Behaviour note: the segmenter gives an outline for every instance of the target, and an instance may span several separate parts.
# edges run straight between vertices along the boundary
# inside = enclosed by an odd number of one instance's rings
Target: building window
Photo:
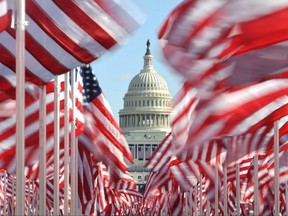
[[[151,144],[146,144],[145,147],[145,160],[149,160],[151,156]]]
[[[138,147],[138,160],[143,160],[144,158],[144,144],[139,144]]]

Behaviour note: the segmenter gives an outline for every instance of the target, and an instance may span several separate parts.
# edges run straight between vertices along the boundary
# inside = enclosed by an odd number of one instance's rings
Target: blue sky
[[[174,96],[181,87],[182,78],[176,73],[166,64],[161,52],[159,40],[157,38],[158,31],[171,10],[182,1],[180,0],[167,0],[163,1],[159,0],[132,0],[140,6],[146,16],[146,21],[137,31],[128,38],[123,45],[106,54],[91,64],[92,67],[99,81],[99,83],[105,95],[111,106],[114,117],[118,121],[118,111],[123,108],[123,98],[128,89],[128,85],[133,77],[140,72],[143,67],[143,57],[146,51],[146,42],[148,38],[151,44],[150,47],[151,52],[154,57],[154,67],[157,72],[164,77],[168,85],[171,94]]]

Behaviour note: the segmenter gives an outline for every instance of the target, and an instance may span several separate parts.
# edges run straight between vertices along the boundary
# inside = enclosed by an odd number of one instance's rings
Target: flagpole
[[[200,176],[200,196],[199,197],[200,201],[199,199],[200,205],[200,211],[199,211],[201,216],[203,215],[203,202],[202,198],[203,194],[202,188],[203,182],[203,177],[201,173]]]
[[[196,184],[194,187],[193,193],[194,191],[193,195],[194,193],[194,203],[195,211],[194,209],[195,215],[196,216],[198,215],[197,198],[198,191],[198,187]]]
[[[224,190],[223,194],[224,192],[224,215],[227,215],[228,212],[227,211],[228,195],[227,197],[228,193],[227,186],[227,168],[225,165],[223,168],[223,175],[224,175],[223,179],[224,183],[223,184]]]
[[[275,185],[274,186],[274,197],[275,211],[275,215],[279,215],[279,178],[279,120],[278,120],[274,122],[274,181]]]
[[[72,111],[73,119],[72,117],[71,136],[71,215],[77,215],[77,201],[76,194],[77,196],[76,185],[77,181],[76,180],[77,171],[76,162],[76,156],[77,156],[76,152],[75,125],[75,69],[74,69],[69,73],[71,73],[71,77],[72,105]]]
[[[286,215],[288,215],[288,180],[286,180],[285,186],[285,190],[286,204]]]
[[[219,204],[218,197],[218,192],[219,194],[218,187],[219,177],[218,168],[218,164],[216,160],[215,169],[215,216],[219,215],[218,214],[218,202]]]
[[[40,156],[39,160],[40,166],[39,164],[40,172],[39,187],[40,191],[39,198],[39,214],[41,215],[45,215],[46,213],[46,87],[45,85],[41,87],[40,88],[40,98],[39,102],[40,104],[40,120],[39,118],[40,126],[39,134],[40,138]]]
[[[25,108],[25,55],[25,0],[18,0],[17,3],[17,9],[16,32],[16,105],[17,103],[16,110],[16,163],[16,215],[24,215],[24,200],[25,196],[24,192],[24,161],[25,139],[25,116],[24,112]]]
[[[257,153],[254,157],[254,215],[258,215],[258,202],[259,204],[258,198],[259,194],[258,193],[258,157]]]
[[[54,204],[53,215],[59,215],[59,150],[60,142],[59,138],[60,122],[59,118],[60,114],[59,95],[59,77],[55,75],[54,86]]]
[[[66,73],[65,76],[65,99],[65,103],[64,128],[64,173],[64,215],[68,215],[69,211],[68,210],[68,203],[69,199],[68,195],[69,189],[69,100],[70,102],[69,95],[69,73]]]
[[[236,166],[236,214],[239,215],[240,215],[240,174],[239,163],[237,163]]]
[[[4,174],[4,204],[3,208],[4,214],[2,215],[6,215],[7,209],[7,174],[5,169]]]

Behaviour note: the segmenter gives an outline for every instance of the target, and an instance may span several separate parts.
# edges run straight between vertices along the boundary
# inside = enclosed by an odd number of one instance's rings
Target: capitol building
[[[172,110],[172,97],[168,89],[167,83],[163,77],[157,73],[153,66],[153,57],[150,51],[150,43],[148,39],[147,44],[146,52],[144,56],[144,64],[143,68],[130,82],[128,90],[123,99],[124,101],[124,107],[119,112],[119,124],[129,145],[130,150],[134,157],[134,163],[128,170],[139,186],[145,183],[150,172],[144,166],[158,146],[165,137],[170,131],[170,127],[169,116]]]

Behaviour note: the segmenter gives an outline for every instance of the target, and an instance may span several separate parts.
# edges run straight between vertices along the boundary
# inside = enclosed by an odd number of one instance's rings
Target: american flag
[[[213,0],[202,1],[200,0],[187,0],[180,4],[170,13],[159,32],[159,37],[163,46],[162,49],[164,56],[173,68],[188,80],[199,86],[208,79],[213,80],[216,76],[218,80],[224,77],[219,73],[223,62],[227,63],[227,59],[229,59],[233,56],[242,53],[275,44],[287,40],[288,36],[287,31],[288,23],[282,24],[282,20],[288,19],[288,2],[284,0],[275,1],[264,5],[261,0],[241,1]],[[225,76],[234,76],[235,73],[226,74]],[[263,76],[262,71],[256,71],[259,73]],[[243,10],[243,14],[238,12]],[[249,59],[253,62],[253,57]],[[257,10],[250,9],[255,7]]]
[[[102,91],[90,65],[86,65],[81,67],[83,79],[84,99],[86,102],[86,106],[83,111],[85,122],[84,134],[79,137],[79,141],[95,156],[98,161],[102,161],[113,172],[118,176],[123,176],[125,172],[128,168],[128,164],[133,163],[133,157],[131,153],[127,142],[122,132],[112,114],[111,108]]]
[[[39,151],[38,147],[39,143],[39,111],[40,107],[39,100],[39,87],[33,84],[26,82],[25,89],[25,112],[24,110],[25,118],[25,165],[30,166],[38,162],[39,158]],[[0,128],[2,128],[0,134],[0,141],[1,145],[0,152],[1,157],[0,164],[11,174],[15,173],[16,164],[15,160],[16,142],[16,137],[15,133],[16,127],[16,112],[10,112],[10,116],[7,112],[3,118],[4,112],[3,114],[1,109],[0,114]],[[47,144],[46,146],[47,152],[53,151],[54,139],[54,90],[49,88],[53,85],[54,81],[52,80],[47,85],[46,99],[45,104],[47,113],[46,116]],[[1,86],[3,94],[6,95],[1,102],[1,107],[12,106],[13,109],[13,103],[15,103],[15,90],[16,86],[15,77],[15,73],[5,74],[6,73],[0,75],[0,79],[3,85]],[[64,108],[64,100],[65,96],[64,91],[64,75],[60,75],[59,79],[62,87],[59,94],[60,108],[62,111]],[[77,128],[78,136],[81,132],[81,125],[83,122],[81,110],[78,106],[76,119],[79,127]],[[76,84],[77,88],[76,92],[78,92],[76,101],[82,101],[82,94],[80,94],[82,87],[82,83],[80,79],[77,79]],[[64,112],[60,112],[60,138],[63,138],[64,134]],[[70,121],[72,119],[70,114]]]
[[[46,83],[52,79],[56,75],[65,73],[83,64],[89,63],[97,59],[113,46],[121,44],[139,25],[145,19],[140,9],[135,5],[124,0],[88,1],[90,0],[80,1],[75,0],[66,2],[60,0],[50,1],[41,0],[37,1],[31,0],[26,0],[26,19],[29,23],[25,30],[26,47],[25,54],[25,62],[26,78],[31,81],[39,85]],[[8,28],[0,34],[0,71],[16,71],[15,65],[16,29]],[[14,1],[8,1],[8,9],[16,10]]]

